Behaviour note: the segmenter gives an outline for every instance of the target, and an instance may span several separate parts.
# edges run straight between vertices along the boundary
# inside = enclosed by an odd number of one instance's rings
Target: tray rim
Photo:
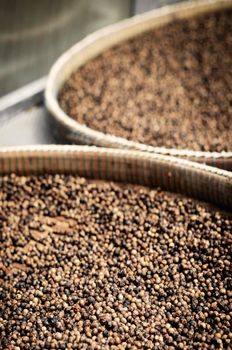
[[[0,149],[0,175],[5,175],[14,173],[24,175],[36,175],[47,173],[60,173],[77,174],[88,178],[103,179],[109,181],[130,182],[152,187],[158,187],[171,192],[179,193],[232,210],[232,172],[183,159],[164,155],[133,150],[127,150],[104,148],[100,148],[95,146],[61,145],[36,145],[32,146],[23,146],[5,147]]]

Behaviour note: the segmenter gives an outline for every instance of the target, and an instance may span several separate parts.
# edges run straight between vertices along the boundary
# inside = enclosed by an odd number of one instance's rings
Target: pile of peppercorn
[[[12,175],[0,178],[0,343],[2,349],[203,349],[229,349],[231,345],[231,256],[232,220],[230,215],[188,198],[154,189],[133,185],[121,185],[113,183],[90,181],[79,177],[59,175],[33,176],[23,177]]]
[[[65,112],[80,123],[88,126],[93,129],[150,145],[172,148],[206,151],[232,151],[232,76],[231,72],[232,60],[232,10],[227,10],[209,14],[186,20],[177,20],[160,28],[145,33],[108,50],[72,74],[61,90],[59,96],[60,105]]]

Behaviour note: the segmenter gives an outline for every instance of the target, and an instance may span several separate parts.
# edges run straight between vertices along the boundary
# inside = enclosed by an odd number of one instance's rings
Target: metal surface
[[[42,0],[38,1],[28,0],[1,0],[0,21],[0,95],[6,94],[47,74],[53,62],[62,52],[89,33],[104,26],[118,21],[131,15],[131,0],[119,0],[115,1],[105,0]]]
[[[23,145],[46,144],[52,144],[56,142],[52,137],[49,131],[47,120],[47,116],[45,106],[37,105],[26,109],[15,116],[9,119],[7,123],[2,124],[0,128],[0,146],[10,146]]]
[[[134,12],[137,14],[142,13],[146,11],[152,10],[152,9],[160,7],[165,5],[172,4],[178,2],[183,1],[185,0],[138,0],[136,1],[135,2],[135,7]]]
[[[52,138],[47,121],[47,113],[43,104],[43,95],[45,83],[45,77],[20,89],[8,95],[0,100],[0,146],[32,145],[37,144],[52,144],[56,141]]]
[[[46,78],[42,78],[33,82],[28,85],[13,92],[0,99],[0,147],[5,146],[25,145],[46,144],[53,144],[57,142],[52,136],[47,120],[47,113],[43,104],[43,95]],[[131,2],[130,14],[135,14],[149,10],[158,6],[167,4],[171,0],[135,0]]]

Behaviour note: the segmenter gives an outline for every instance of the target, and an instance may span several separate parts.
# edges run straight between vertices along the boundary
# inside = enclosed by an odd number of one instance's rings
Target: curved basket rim
[[[63,173],[76,175],[92,179],[128,183],[132,183],[153,188],[160,188],[165,191],[177,193],[222,207],[230,211],[232,208],[232,172],[183,159],[164,155],[133,150],[127,150],[104,148],[100,148],[95,146],[59,145],[40,145],[36,146],[29,146],[7,147],[0,150],[0,173],[2,176],[10,174],[31,175],[37,175],[50,173],[55,174]]]
[[[14,158],[22,154],[27,154],[33,157],[39,155],[42,159],[48,152],[52,152],[54,156],[60,155],[64,155],[70,153],[76,154],[85,153],[99,154],[101,156],[107,153],[112,155],[113,157],[117,157],[119,155],[130,158],[138,158],[148,160],[167,161],[170,165],[174,165],[192,168],[198,170],[217,175],[223,176],[225,179],[232,180],[232,172],[227,170],[221,169],[205,164],[198,163],[187,159],[179,158],[172,156],[154,153],[150,153],[137,150],[133,149],[132,150],[103,147],[92,146],[86,145],[53,145],[48,144],[46,145],[43,144],[39,145],[26,145],[18,146],[0,147],[0,160],[3,155],[5,157],[10,156]]]
[[[197,13],[207,12],[232,7],[232,0],[193,0],[191,1],[170,5],[144,13],[108,26],[94,32],[78,42],[60,56],[51,68],[47,81],[45,91],[45,104],[52,118],[61,125],[67,128],[72,139],[84,138],[84,143],[105,147],[123,148],[149,152],[172,156],[202,159],[214,159],[216,161],[222,159],[226,161],[227,159],[232,160],[232,151],[212,152],[196,151],[189,149],[181,149],[161,147],[156,147],[130,140],[107,133],[95,130],[85,125],[80,123],[72,118],[61,109],[57,97],[57,93],[59,88],[71,73],[87,62],[90,58],[78,65],[73,64],[72,70],[67,68],[71,60],[75,60],[82,55],[83,50],[87,50],[97,43],[112,34],[117,34],[124,31],[144,23],[151,21],[155,22],[160,19],[166,18],[170,21],[180,16],[181,17],[191,16],[191,10],[197,11],[192,16],[197,15]],[[61,71],[67,71],[65,75],[61,76]],[[119,39],[118,43],[125,39]],[[129,37],[134,37],[135,33]],[[103,51],[102,48],[99,53]],[[113,44],[108,47],[115,45]]]

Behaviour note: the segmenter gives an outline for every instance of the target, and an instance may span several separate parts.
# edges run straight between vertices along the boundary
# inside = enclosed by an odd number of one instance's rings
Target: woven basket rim
[[[189,197],[204,201],[232,210],[232,172],[220,169],[206,165],[179,158],[134,150],[128,150],[114,149],[92,146],[62,145],[40,145],[36,146],[26,146],[8,147],[0,149],[0,175],[5,175],[14,173],[19,174],[37,175],[47,173],[51,173],[55,174],[59,173],[74,174],[94,179],[101,179],[108,181],[131,183],[152,187],[159,187],[170,192],[180,193]]]
[[[97,49],[98,53],[92,56],[91,50],[94,45],[98,45],[109,37],[113,38],[113,43],[107,44],[107,48],[130,37],[135,36],[137,32],[131,34],[131,30],[136,31],[135,27],[147,26],[144,31],[151,29],[156,23],[163,25],[162,20],[166,23],[177,18],[184,18],[198,15],[202,13],[209,12],[232,7],[232,0],[194,0],[167,6],[147,12],[119,22],[101,29],[89,35],[66,51],[54,64],[49,74],[45,91],[45,103],[51,118],[54,118],[61,128],[66,128],[68,131],[67,135],[71,140],[80,139],[81,143],[92,144],[103,147],[109,147],[133,149],[149,152],[153,152],[165,155],[201,159],[212,159],[216,162],[221,159],[232,162],[232,151],[213,152],[195,151],[188,149],[180,149],[161,147],[155,147],[116,136],[98,131],[79,123],[66,114],[61,108],[58,101],[57,96],[59,89],[67,79],[71,73],[102,52],[104,48]],[[119,39],[117,38],[127,30],[126,37]]]
[[[130,158],[139,158],[143,160],[150,160],[165,161],[171,165],[193,168],[194,169],[213,174],[222,176],[227,179],[232,180],[232,172],[204,164],[198,163],[187,159],[177,158],[172,156],[160,154],[152,153],[145,152],[137,150],[133,150],[101,147],[85,145],[49,145],[51,144],[44,145],[33,145],[1,147],[0,150],[0,161],[4,157],[10,157],[16,158],[20,155],[34,157],[39,155],[42,158],[46,156],[48,152],[52,152],[54,157],[71,153],[75,154],[86,153],[98,154],[102,156],[108,153],[115,157],[119,155],[126,159]]]

